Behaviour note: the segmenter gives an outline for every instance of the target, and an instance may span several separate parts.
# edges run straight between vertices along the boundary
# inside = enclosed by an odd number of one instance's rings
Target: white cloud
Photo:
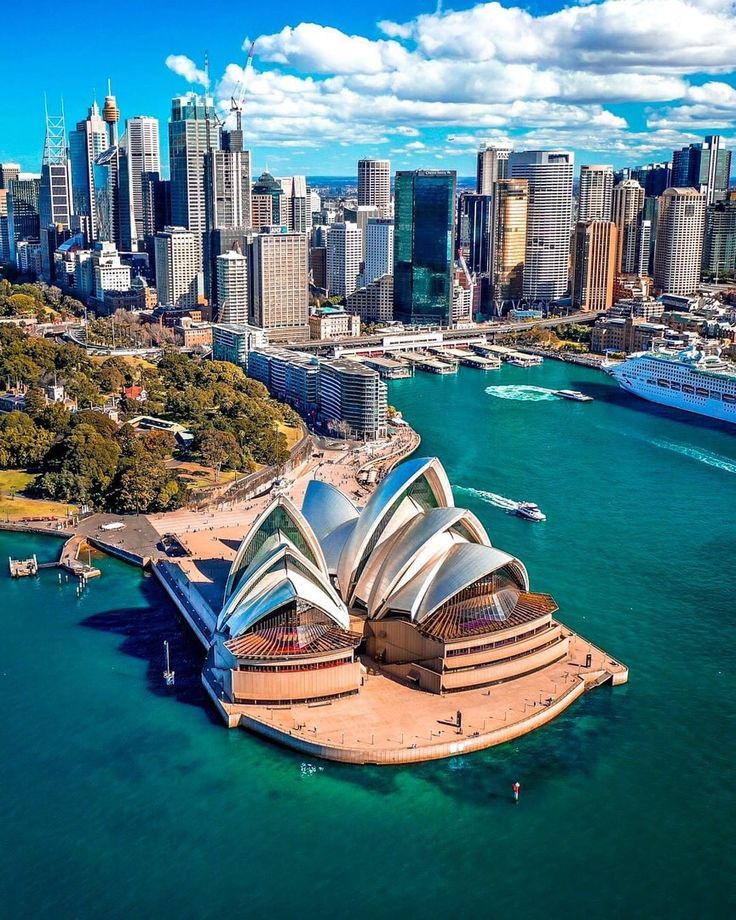
[[[189,83],[201,85],[206,88],[208,82],[207,75],[205,71],[197,67],[194,61],[184,55],[176,55],[172,54],[167,57],[165,62],[167,67],[175,73],[185,78]]]

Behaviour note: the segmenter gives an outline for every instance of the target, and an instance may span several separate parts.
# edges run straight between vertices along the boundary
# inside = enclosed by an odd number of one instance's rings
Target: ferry
[[[635,353],[619,364],[602,366],[619,384],[622,388],[644,399],[727,422],[736,423],[736,365],[721,359],[719,349],[716,354],[705,355],[703,351],[693,345],[684,350],[678,351],[664,349]]]
[[[554,395],[560,398],[582,402],[593,401],[594,398],[579,391],[562,389],[554,391]]]
[[[546,515],[542,512],[537,504],[530,502],[521,502],[514,508],[510,509],[509,513],[534,522],[541,522],[546,520]]]

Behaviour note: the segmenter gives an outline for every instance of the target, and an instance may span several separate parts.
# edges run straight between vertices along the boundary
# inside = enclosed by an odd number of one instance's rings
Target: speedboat
[[[579,391],[563,389],[554,391],[554,395],[560,398],[583,402],[588,401],[592,401],[593,397],[587,395]]]
[[[510,509],[510,513],[528,520],[536,522],[541,522],[546,520],[546,515],[542,512],[537,504],[530,502],[520,502],[515,508]]]

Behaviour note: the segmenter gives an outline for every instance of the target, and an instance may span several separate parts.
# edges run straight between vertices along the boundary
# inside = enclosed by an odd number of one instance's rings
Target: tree
[[[53,436],[48,430],[38,427],[30,416],[24,412],[14,411],[0,417],[0,467],[25,468],[31,466],[36,466],[40,463],[52,444]]]
[[[101,390],[105,393],[118,395],[125,384],[125,378],[118,368],[108,362],[106,362],[98,368],[95,374],[96,381]]]
[[[120,448],[116,441],[102,434],[89,424],[79,424],[72,428],[64,438],[52,447],[44,462],[49,471],[38,481],[41,491],[53,498],[88,502],[98,506],[103,504],[106,492],[115,474],[120,453]]]
[[[237,468],[242,460],[242,452],[237,439],[231,432],[208,429],[201,438],[199,444],[199,451],[205,464],[215,469],[215,477],[218,482],[223,465],[231,465]]]

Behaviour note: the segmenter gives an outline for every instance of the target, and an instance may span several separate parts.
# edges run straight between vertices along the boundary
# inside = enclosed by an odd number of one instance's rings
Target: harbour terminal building
[[[360,694],[366,667],[379,669],[399,682],[433,694],[445,694],[508,682],[566,658],[571,633],[553,618],[558,607],[550,595],[532,592],[522,561],[494,546],[476,515],[455,506],[449,479],[437,458],[417,458],[400,463],[384,479],[361,510],[337,488],[319,480],[310,480],[301,510],[281,494],[256,519],[242,541],[231,566],[205,670],[205,681],[214,697],[232,704],[283,705],[329,701]]]

